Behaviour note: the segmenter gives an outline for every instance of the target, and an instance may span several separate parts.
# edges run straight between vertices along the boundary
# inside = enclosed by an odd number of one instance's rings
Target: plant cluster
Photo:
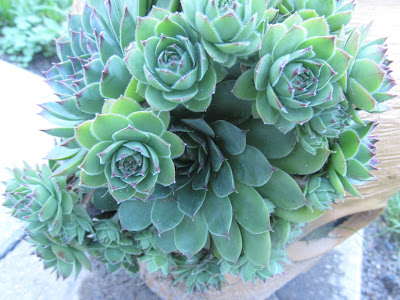
[[[355,186],[375,179],[371,173],[377,163],[375,156],[375,138],[370,134],[376,124],[359,119],[358,111],[381,112],[387,108],[383,102],[394,97],[388,92],[394,84],[389,71],[384,38],[366,43],[368,27],[348,27],[354,7],[354,2],[310,0],[194,0],[98,1],[90,0],[84,7],[81,15],[71,15],[68,20],[69,34],[57,40],[57,51],[60,62],[46,72],[47,80],[60,100],[43,104],[42,115],[58,126],[44,131],[57,138],[58,143],[48,155],[49,165],[36,169],[29,167],[14,170],[13,177],[7,184],[5,205],[11,208],[14,216],[28,222],[27,233],[46,267],[52,267],[63,277],[90,265],[86,253],[105,263],[111,272],[123,267],[133,274],[138,271],[138,262],[146,263],[149,272],[160,272],[186,284],[189,291],[221,287],[226,273],[241,276],[245,281],[268,278],[284,271],[285,247],[299,235],[301,225],[319,217],[347,192],[359,196]]]
[[[54,40],[66,32],[65,23],[66,20],[65,11],[71,7],[72,0],[19,0],[17,1],[5,0],[0,1],[0,56],[4,56],[10,61],[26,68],[33,59],[34,55],[40,53],[45,57],[53,56],[56,54]]]

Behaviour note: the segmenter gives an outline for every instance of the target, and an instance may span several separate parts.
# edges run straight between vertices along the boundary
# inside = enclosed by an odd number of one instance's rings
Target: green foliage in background
[[[387,207],[385,211],[382,215],[385,223],[384,233],[389,232],[391,235],[391,239],[395,241],[400,245],[400,192],[399,190],[388,203]],[[399,273],[400,271],[400,247],[398,253],[398,257]]]
[[[400,192],[397,192],[393,197],[388,203],[387,207],[383,215],[383,217],[387,225],[387,230],[391,232],[392,232],[393,236],[396,240],[400,241]]]
[[[19,0],[15,1],[5,0],[0,0],[0,56],[4,56],[9,60],[25,68],[32,61],[35,54],[40,53],[46,57],[55,55],[54,39],[58,37],[66,32],[65,23],[67,17],[65,13],[71,6],[73,0]]]

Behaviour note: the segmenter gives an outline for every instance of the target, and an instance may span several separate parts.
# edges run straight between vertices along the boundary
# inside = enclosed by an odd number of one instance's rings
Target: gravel
[[[363,250],[363,262],[362,285],[362,300],[400,300],[400,275],[398,258],[400,247],[400,243],[394,240],[390,233],[384,233],[384,222],[382,218],[380,218],[368,226],[364,230],[364,234],[365,244]]]

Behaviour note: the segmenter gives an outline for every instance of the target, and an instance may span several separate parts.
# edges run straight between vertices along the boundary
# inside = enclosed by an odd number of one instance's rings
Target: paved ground
[[[144,287],[140,281],[131,279],[128,275],[122,272],[111,275],[106,275],[101,267],[96,268],[97,272],[93,274],[85,273],[76,281],[72,278],[57,281],[55,275],[43,270],[41,264],[38,259],[30,254],[32,250],[27,242],[21,241],[23,231],[21,223],[10,217],[4,207],[0,207],[0,298],[4,300],[31,300],[42,299],[46,300],[105,299],[159,299]],[[51,91],[40,77],[0,60],[0,81],[2,85],[2,97],[0,113],[0,139],[3,145],[0,149],[0,180],[4,181],[9,176],[5,169],[21,164],[23,159],[31,164],[39,163],[51,148],[53,142],[51,138],[38,130],[52,126],[36,114],[41,109],[36,105],[47,101],[53,97]],[[272,299],[320,299],[329,295],[330,299],[347,299],[358,300],[360,293],[361,271],[361,256],[362,250],[361,243],[358,238],[353,240],[326,256],[309,272],[300,276],[276,293]],[[1,184],[0,192],[4,192]]]

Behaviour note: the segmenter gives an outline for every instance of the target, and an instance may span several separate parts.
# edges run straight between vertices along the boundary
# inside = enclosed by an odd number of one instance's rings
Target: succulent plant
[[[272,168],[261,152],[256,148],[246,144],[246,131],[224,120],[220,120],[213,122],[209,125],[203,118],[198,119],[181,119],[179,124],[173,126],[171,130],[177,134],[185,142],[186,146],[184,153],[174,161],[177,174],[177,184],[173,187],[177,196],[180,207],[188,216],[194,216],[196,210],[190,212],[183,209],[184,203],[191,200],[186,200],[186,198],[191,198],[195,192],[200,198],[204,198],[206,194],[210,189],[219,197],[226,197],[236,191],[235,184],[235,179],[251,186],[259,186],[265,184],[268,180],[272,172]],[[252,161],[257,162],[253,165]]]
[[[57,42],[57,53],[60,61],[45,73],[48,82],[61,101],[44,103],[42,115],[57,125],[64,126],[72,129],[68,129],[47,132],[62,137],[73,137],[73,126],[85,120],[93,118],[95,113],[100,113],[104,102],[105,98],[117,98],[121,95],[138,96],[135,92],[135,81],[132,82],[129,72],[122,59],[124,55],[124,49],[135,40],[135,32],[130,28],[136,24],[137,16],[146,14],[146,9],[139,2],[125,1],[113,1],[113,6],[109,0],[104,3],[96,1],[89,1],[85,6],[81,15],[70,15],[68,21],[69,35],[61,38]]]
[[[383,102],[394,97],[388,92],[395,83],[391,77],[384,38],[366,43],[368,27],[348,28],[355,2],[303,0],[185,0],[105,1],[89,0],[81,14],[69,16],[70,34],[57,40],[58,62],[45,75],[60,101],[43,103],[43,116],[59,127],[44,131],[57,138],[57,143],[47,156],[50,164],[39,168],[14,169],[10,180],[6,182],[5,204],[14,216],[27,222],[28,241],[35,245],[35,252],[43,261],[46,268],[54,268],[59,276],[66,277],[91,265],[86,253],[105,264],[111,273],[123,268],[133,275],[139,272],[139,263],[146,264],[149,272],[174,273],[175,283],[183,281],[191,291],[223,287],[225,274],[241,276],[244,281],[264,280],[283,272],[287,246],[299,236],[303,225],[320,217],[348,192],[359,197],[356,186],[374,179],[376,138],[370,135],[376,124],[361,119],[358,111],[381,112],[387,109]]]
[[[371,112],[382,112],[389,109],[382,103],[395,97],[396,96],[387,92],[396,84],[390,73],[389,66],[391,62],[386,59],[387,46],[384,44],[386,39],[380,39],[369,42],[365,42],[368,33],[369,27],[361,27],[353,30],[349,35],[344,44],[344,50],[352,56],[348,71],[342,81],[345,88],[345,95],[349,102],[359,109]]]
[[[94,240],[95,241],[97,241],[105,247],[110,247],[111,243],[118,244],[120,241],[120,233],[121,229],[120,227],[116,222],[109,219],[104,219],[106,220],[100,220],[94,224],[95,233]]]
[[[34,252],[43,262],[44,268],[54,268],[56,272],[57,278],[61,276],[65,279],[65,278],[69,277],[74,269],[76,276],[78,276],[83,266],[89,270],[91,270],[91,263],[85,253],[87,250],[81,246],[73,243],[67,244],[62,243],[57,237],[51,237],[44,232],[35,232],[29,234],[28,241],[36,246]]]
[[[70,185],[67,186],[67,181],[65,177],[61,177],[51,178],[52,171],[48,166],[44,165],[40,168],[34,169],[27,165],[22,169],[16,169],[12,170],[13,178],[6,183],[5,195],[6,199],[4,205],[9,208],[13,209],[12,215],[21,220],[29,222],[27,230],[33,230],[44,229],[52,236],[57,236],[62,230],[64,222],[64,218],[69,218],[73,211],[74,205],[79,199],[78,194],[72,190],[74,187]]]
[[[126,59],[130,71],[140,84],[138,89],[151,107],[156,110],[171,110],[181,104],[194,111],[205,111],[211,102],[211,96],[214,91],[217,80],[217,75],[210,60],[196,34],[180,13],[171,14],[169,11],[154,7],[147,17],[140,18],[136,31],[136,40]]]
[[[329,34],[329,25],[323,17],[313,18],[304,22],[298,14],[295,14],[282,23],[270,25],[266,31],[262,41],[262,46],[259,53],[260,59],[256,66],[243,73],[238,79],[234,88],[235,94],[240,98],[254,101],[254,111],[267,124],[273,124],[283,132],[288,132],[298,125],[302,125],[312,120],[325,110],[334,107],[340,109],[339,103],[344,100],[342,87],[338,82],[345,74],[351,58],[347,53],[336,47],[335,41],[336,37]],[[322,148],[327,142],[326,137],[316,145],[311,145],[305,142],[307,151],[315,154],[315,148]],[[308,126],[314,131],[313,127],[318,130],[322,122],[315,121]]]
[[[96,188],[108,185],[110,192],[118,202],[134,197],[146,200],[153,192],[157,183],[167,187],[175,181],[175,171],[172,159],[182,153],[184,146],[183,142],[173,133],[166,131],[169,125],[169,113],[157,113],[153,111],[145,111],[132,99],[125,97],[121,97],[116,100],[110,100],[104,105],[102,114],[98,114],[93,120],[86,121],[76,128],[76,138],[80,145],[89,150],[81,166],[81,184],[87,187]]]
[[[321,211],[325,211],[330,209],[330,204],[332,204],[338,197],[337,193],[333,186],[330,183],[329,179],[325,177],[315,175],[310,177],[306,184],[306,186],[304,190],[306,195],[305,195],[307,199],[310,203],[312,207],[316,209]]]
[[[355,2],[356,1],[352,0],[346,3],[344,0],[337,0],[333,1],[327,0],[282,0],[279,6],[279,12],[284,18],[292,15],[292,14],[297,12],[302,18],[306,19],[310,19],[315,17],[324,16],[326,20],[329,25],[331,32],[335,32],[339,31],[342,27],[347,25],[351,20],[353,12],[355,6]]]
[[[136,257],[137,255],[141,254],[141,249],[138,247],[133,238],[129,233],[122,233],[120,225],[114,219],[102,219],[95,223],[94,226],[95,233],[93,237],[93,242],[88,244],[89,253],[102,262],[106,263],[109,271],[114,272],[123,267],[130,272],[134,273],[137,272],[138,267]]]
[[[234,65],[237,57],[249,55],[260,49],[261,39],[260,33],[256,31],[258,27],[264,20],[264,15],[266,8],[266,1],[262,0],[252,0],[248,1],[242,0],[197,0],[193,1],[187,0],[182,0],[183,12],[186,18],[194,29],[200,34],[202,43],[208,54],[216,61],[224,66],[229,67]]]
[[[363,125],[357,124],[353,124],[339,135],[339,139],[335,141],[333,148],[334,152],[330,157],[328,166],[329,178],[332,185],[339,195],[344,195],[346,191],[356,196],[361,197],[361,196],[355,188],[354,185],[359,185],[367,181],[376,180],[371,171],[376,169],[375,165],[379,162],[375,157],[375,147],[376,139],[372,136],[370,136],[371,131],[376,127],[376,123],[371,122],[367,122]]]

